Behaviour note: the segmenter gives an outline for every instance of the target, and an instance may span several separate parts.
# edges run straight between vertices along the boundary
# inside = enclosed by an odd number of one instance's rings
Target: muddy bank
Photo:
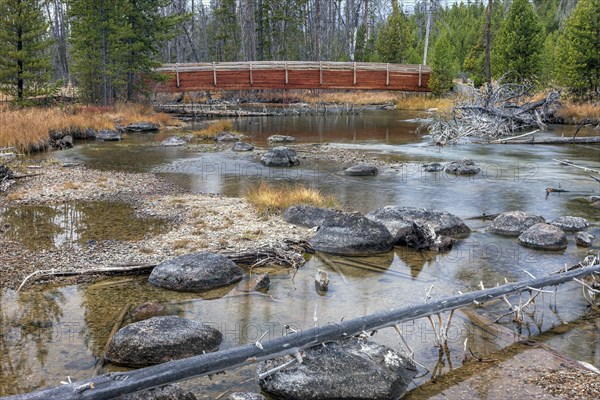
[[[26,246],[22,241],[9,239],[9,230],[18,228],[1,221],[0,226],[5,227],[0,235],[0,256],[3,266],[0,276],[0,287],[16,287],[26,275],[37,270],[54,268],[58,270],[70,268],[85,269],[123,265],[155,264],[177,255],[200,251],[229,252],[241,251],[267,245],[276,245],[288,239],[298,241],[306,239],[309,230],[289,225],[278,216],[260,216],[245,199],[228,197],[212,194],[195,194],[183,193],[164,180],[152,174],[100,171],[78,166],[65,167],[55,163],[42,163],[34,170],[42,175],[15,182],[0,198],[0,212],[12,207],[33,206],[54,206],[95,202],[108,203],[125,202],[131,206],[135,217],[162,221],[163,227],[156,235],[149,228],[142,240],[88,240],[76,242],[66,241],[58,246],[54,245],[46,248]],[[122,230],[131,229],[125,222]],[[116,220],[114,224],[122,223]]]

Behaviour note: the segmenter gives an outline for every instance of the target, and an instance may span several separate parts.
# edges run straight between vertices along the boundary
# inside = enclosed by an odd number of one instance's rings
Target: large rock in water
[[[365,217],[384,224],[388,228],[396,240],[399,241],[405,236],[413,230],[409,228],[408,224],[416,223],[423,226],[428,225],[434,229],[435,234],[453,237],[463,237],[468,235],[471,231],[469,227],[458,217],[445,211],[420,208],[395,206],[387,206],[369,213]]]
[[[583,218],[579,217],[568,216],[564,216],[558,218],[551,222],[551,224],[561,229],[566,232],[577,232],[585,230],[589,226],[587,220]]]
[[[456,175],[474,175],[480,172],[482,169],[478,168],[472,160],[465,159],[465,160],[458,161],[452,162],[445,167],[445,172]]]
[[[351,176],[374,176],[378,174],[378,169],[375,165],[371,164],[358,164],[344,170],[344,175]]]
[[[109,130],[102,130],[97,132],[95,138],[99,141],[121,141],[122,139],[120,135],[117,131]]]
[[[238,142],[233,145],[231,150],[235,152],[249,152],[254,150],[255,146],[251,144],[243,142]]]
[[[117,397],[116,400],[197,400],[197,397],[192,393],[181,388],[180,386],[172,384],[165,385],[141,391],[136,393],[124,395]]]
[[[356,256],[360,256],[384,253],[390,251],[393,247],[393,239],[389,231],[384,225],[371,220],[358,213],[348,214],[344,213],[340,213],[325,221],[317,232],[309,242],[310,246],[315,250],[337,255]]]
[[[181,359],[217,350],[222,341],[222,334],[214,328],[199,322],[175,316],[155,317],[131,324],[119,330],[112,338],[105,356],[108,361],[114,364],[132,367],[143,367],[162,363],[177,359]]]
[[[294,166],[299,164],[299,162],[296,151],[287,147],[276,147],[271,149],[261,157],[261,163],[267,166],[272,167],[289,167]]]
[[[578,232],[575,237],[575,241],[577,246],[584,247],[590,247],[593,245],[593,241],[595,238],[594,236],[587,232]]]
[[[273,135],[268,137],[268,142],[273,143],[288,143],[295,142],[296,138],[286,135]]]
[[[521,245],[532,248],[542,250],[562,250],[566,248],[568,243],[566,235],[559,227],[544,223],[538,223],[529,228],[518,237],[518,241]]]
[[[545,219],[541,216],[521,211],[510,211],[501,214],[493,220],[489,230],[494,233],[509,236],[518,236],[533,225],[540,223],[546,223]]]
[[[178,257],[161,263],[154,268],[149,278],[150,283],[160,287],[177,291],[202,291],[224,286],[240,281],[245,275],[244,271],[229,259],[221,255],[212,253],[195,253]]]
[[[135,122],[137,123],[132,123],[128,125],[124,128],[125,132],[156,132],[160,130],[159,126],[153,123],[147,122]]]
[[[327,220],[334,217],[339,214],[339,212],[329,209],[305,205],[295,205],[288,208],[284,213],[283,219],[287,222],[296,225],[311,228],[322,225]]]
[[[181,138],[176,136],[173,136],[168,138],[161,142],[161,145],[165,147],[175,147],[187,145],[187,141],[186,141]]]
[[[246,392],[234,392],[229,395],[225,400],[267,400],[266,397],[262,396],[261,394]]]
[[[259,381],[262,390],[270,395],[288,400],[340,400],[344,399],[361,400],[382,400],[399,399],[405,392],[408,385],[417,373],[414,363],[394,350],[370,341],[364,341],[354,338],[340,342],[334,342],[309,348],[304,351],[302,364],[296,364]],[[288,361],[290,357],[280,357],[259,364],[258,373],[264,373]]]
[[[239,137],[232,133],[225,131],[216,134],[214,140],[217,142],[229,142],[240,141]]]

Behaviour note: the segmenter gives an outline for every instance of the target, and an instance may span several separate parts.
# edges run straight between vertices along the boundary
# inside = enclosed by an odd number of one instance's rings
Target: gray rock
[[[183,146],[187,144],[187,142],[181,138],[176,136],[174,136],[168,138],[161,143],[162,146],[167,147],[172,147]]]
[[[339,214],[339,212],[329,209],[305,205],[295,205],[288,208],[284,213],[283,217],[286,222],[296,225],[311,228],[322,225],[327,220],[334,217]]]
[[[375,165],[369,164],[358,164],[344,170],[344,175],[351,176],[374,176],[378,174],[378,169]]]
[[[434,228],[429,224],[422,225],[414,222],[412,224],[412,230],[398,241],[397,244],[406,245],[406,246],[420,251],[425,250],[440,251],[449,250],[456,243],[455,239],[445,236],[436,234]]]
[[[465,159],[465,160],[458,161],[452,162],[445,167],[445,172],[456,175],[474,175],[480,172],[482,169],[478,168],[472,160]]]
[[[285,135],[273,135],[268,137],[268,142],[275,143],[289,143],[297,141],[295,137]]]
[[[232,150],[232,151],[237,152],[250,152],[254,150],[255,146],[254,145],[243,142],[238,142],[233,145]]]
[[[432,227],[436,235],[441,235],[453,237],[463,237],[468,235],[471,231],[469,227],[458,217],[448,212],[439,210],[410,207],[394,206],[387,206],[369,213],[365,217],[384,224],[390,231],[397,242],[412,231],[412,224],[416,223],[423,226],[428,225]]]
[[[558,218],[551,222],[551,224],[561,229],[566,232],[576,232],[581,231],[586,229],[589,225],[586,219],[580,217],[564,216]]]
[[[584,247],[590,247],[593,245],[593,241],[595,238],[594,236],[587,232],[578,232],[575,237],[575,241],[577,246]]]
[[[124,131],[133,133],[134,132],[157,132],[161,129],[158,125],[148,122],[137,122],[128,125],[124,127]]]
[[[434,163],[426,164],[423,165],[423,171],[426,172],[435,172],[442,171],[444,168],[442,164],[435,162]]]
[[[545,219],[541,216],[521,211],[510,211],[501,214],[493,220],[489,230],[493,233],[509,236],[518,236],[525,231],[534,225],[540,223],[546,223]]]
[[[272,167],[289,167],[294,166],[299,164],[299,162],[296,151],[292,149],[285,147],[276,147],[271,149],[261,157],[261,163],[267,166]]]
[[[348,400],[388,400],[402,397],[411,381],[417,374],[417,370],[413,362],[392,349],[373,342],[354,338],[340,342],[334,342],[305,349],[302,363],[287,368],[259,381],[262,390],[275,397],[290,400]],[[258,369],[259,375],[289,360],[289,355],[260,363]]]
[[[393,248],[393,239],[390,233],[384,225],[366,218],[358,213],[349,214],[345,213],[339,213],[322,224],[317,232],[309,242],[309,243],[314,250],[337,255],[358,256],[385,253],[389,251]]]
[[[112,338],[105,356],[108,361],[114,364],[132,367],[143,367],[162,363],[177,359],[181,359],[217,350],[222,341],[222,334],[214,328],[199,322],[175,316],[159,316],[130,324],[118,331]]]
[[[240,140],[238,136],[232,133],[224,131],[225,132],[220,132],[215,136],[214,140],[218,142],[231,142],[238,141]]]
[[[240,281],[245,275],[244,271],[238,266],[227,258],[219,254],[207,253],[195,253],[178,257],[161,263],[154,268],[148,280],[152,284],[164,288],[179,291],[202,291],[224,286]]]
[[[147,389],[136,393],[124,395],[117,397],[116,400],[197,400],[197,397],[192,393],[183,389],[179,385],[170,384],[168,385],[160,386],[156,388]]]
[[[166,310],[165,306],[159,303],[151,302],[146,302],[131,310],[129,314],[132,321],[135,322],[151,318],[157,316],[166,315]]]
[[[268,290],[270,286],[270,275],[267,273],[263,274],[254,274],[250,280],[248,287],[249,287],[249,291]]]
[[[539,223],[534,225],[525,231],[518,237],[518,241],[521,245],[532,248],[542,250],[562,250],[566,248],[568,243],[566,235],[559,227],[544,223]]]
[[[95,138],[100,141],[120,141],[122,140],[121,136],[118,132],[111,130],[102,130],[97,132]]]
[[[236,393],[232,393],[224,400],[268,400],[263,395],[255,393],[243,392],[234,392]]]

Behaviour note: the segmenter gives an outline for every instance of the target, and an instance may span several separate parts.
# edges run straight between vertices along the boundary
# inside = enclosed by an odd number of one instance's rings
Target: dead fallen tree
[[[513,135],[516,132],[531,128],[546,129],[545,122],[553,115],[555,107],[560,97],[560,93],[552,92],[542,99],[534,101],[526,102],[531,92],[532,86],[524,84],[500,84],[490,86],[485,85],[478,89],[472,88],[469,96],[460,101],[451,111],[449,115],[438,115],[421,127],[426,129],[433,138],[435,142],[440,144],[455,143],[467,137],[482,138],[489,140],[493,140]]]
[[[556,285],[596,273],[600,273],[600,265],[594,265],[562,272],[545,277],[533,279],[442,299],[415,306],[383,311],[378,313],[358,318],[311,328],[307,330],[295,332],[274,339],[183,359],[123,373],[109,373],[87,380],[68,384],[27,394],[7,397],[7,400],[93,399],[98,400],[115,398],[122,395],[165,384],[220,372],[226,369],[284,355],[299,353],[302,349],[323,343],[330,342],[389,327],[395,327],[401,323],[427,317],[449,311],[475,303],[480,303],[505,296],[509,294],[535,290]]]

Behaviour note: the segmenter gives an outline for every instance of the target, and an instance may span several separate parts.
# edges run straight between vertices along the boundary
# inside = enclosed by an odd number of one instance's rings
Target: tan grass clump
[[[310,205],[320,207],[335,208],[339,207],[338,201],[332,196],[326,196],[319,190],[301,186],[288,186],[274,187],[262,181],[258,187],[248,192],[246,196],[247,200],[255,207],[260,214],[271,214],[283,211],[289,207],[295,205]]]
[[[453,99],[447,98],[438,98],[417,95],[398,99],[396,102],[397,109],[404,110],[419,111],[423,111],[433,109],[437,109],[437,111],[443,112],[451,109],[454,103]]]
[[[201,130],[192,132],[193,135],[199,137],[206,139],[213,139],[218,133],[226,131],[229,132],[233,132],[233,121],[228,119],[220,119],[218,120],[210,121],[207,127]]]
[[[583,103],[565,102],[562,107],[557,110],[556,117],[564,118],[567,122],[576,123],[580,123],[587,119],[589,123],[600,124],[600,103],[587,102]]]

